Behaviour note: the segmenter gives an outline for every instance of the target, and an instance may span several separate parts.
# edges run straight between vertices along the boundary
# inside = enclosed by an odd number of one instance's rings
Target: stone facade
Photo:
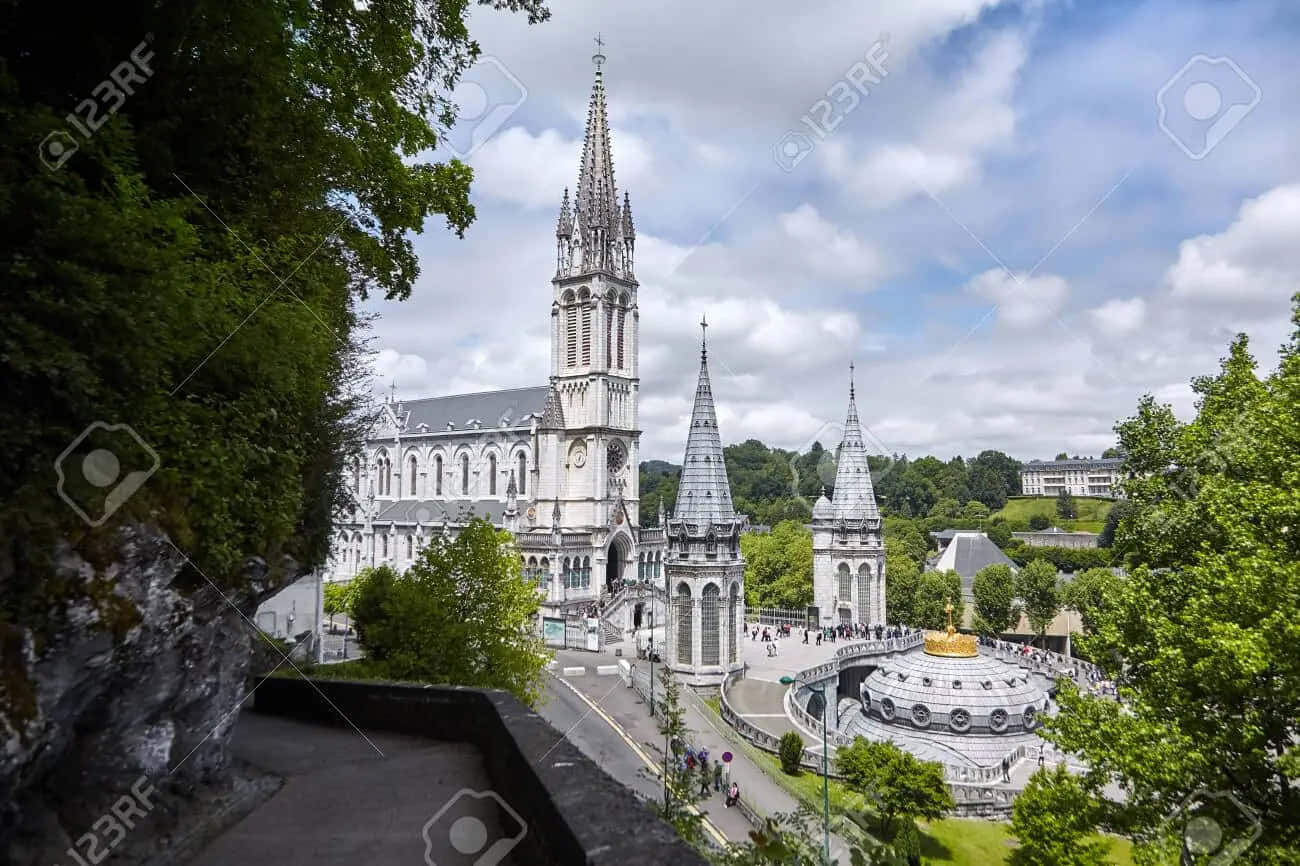
[[[634,274],[635,230],[627,193],[620,200],[615,185],[601,58],[598,56],[575,197],[564,191],[556,232],[556,270],[551,282],[549,383],[534,387],[406,401],[389,398],[382,407],[379,422],[351,465],[347,482],[354,500],[351,515],[340,525],[326,579],[347,581],[365,568],[387,563],[400,571],[410,565],[434,532],[456,532],[473,515],[515,532],[524,570],[543,590],[545,615],[591,613],[627,581],[662,582],[664,531],[639,528],[639,402],[638,283]]]
[[[707,367],[707,348],[702,348],[700,370],[674,513],[666,522],[667,546],[665,566],[669,600],[668,664],[690,685],[700,687],[719,686],[726,675],[743,666],[740,640],[744,637],[744,561],[738,541],[748,518],[734,511]]]
[[[882,520],[876,502],[851,380],[849,404],[841,442],[838,451],[835,484],[831,499],[824,494],[814,506],[812,518],[814,603],[817,607],[822,625],[857,622],[869,624],[887,624],[885,593],[885,555]]]
[[[1101,458],[1072,460],[1034,461],[1024,464],[1020,472],[1022,492],[1027,495],[1057,496],[1063,488],[1075,496],[1117,497],[1119,484],[1123,478],[1121,458]]]

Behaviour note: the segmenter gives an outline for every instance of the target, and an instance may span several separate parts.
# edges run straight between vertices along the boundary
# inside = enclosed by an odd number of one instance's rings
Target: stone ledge
[[[529,826],[517,852],[517,862],[553,866],[651,866],[671,861],[676,866],[705,866],[707,862],[628,790],[601,770],[547,722],[505,691],[330,680],[311,681],[274,677],[261,684],[253,698],[252,710],[330,725],[346,725],[340,713],[358,727],[474,744],[481,751],[489,776]]]

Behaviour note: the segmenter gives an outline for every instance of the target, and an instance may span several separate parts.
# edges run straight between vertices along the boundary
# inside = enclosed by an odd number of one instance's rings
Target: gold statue
[[[947,624],[945,632],[928,632],[924,641],[924,651],[929,655],[961,658],[974,657],[978,655],[977,641],[974,635],[959,634],[954,626],[952,616],[954,607],[949,596],[943,609],[947,615]]]

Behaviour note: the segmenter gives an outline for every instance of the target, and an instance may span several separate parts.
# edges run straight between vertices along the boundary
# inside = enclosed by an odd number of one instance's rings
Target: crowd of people
[[[912,628],[898,625],[891,626],[883,624],[843,623],[837,625],[818,628],[801,628],[803,644],[815,643],[818,647],[825,641],[834,643],[840,640],[877,640],[898,638],[911,634]],[[762,641],[766,646],[766,652],[769,657],[779,655],[779,639],[791,637],[793,629],[789,622],[771,626],[755,623],[749,629],[752,641]]]
[[[696,749],[687,743],[684,747],[676,741],[673,745],[673,751],[678,757],[678,768],[681,772],[698,774],[700,787],[698,793],[699,797],[708,798],[714,793],[725,793],[724,802],[725,807],[729,808],[735,805],[739,798],[739,785],[730,776],[730,763],[726,760],[711,760],[707,748]],[[724,754],[723,759],[730,759],[730,754]]]

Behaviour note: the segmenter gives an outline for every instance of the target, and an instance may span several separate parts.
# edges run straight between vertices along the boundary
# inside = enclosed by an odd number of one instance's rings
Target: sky
[[[708,314],[710,367],[722,438],[803,450],[816,440],[833,447],[846,410],[850,361],[855,364],[857,404],[873,451],[948,458],[994,448],[1026,461],[1065,452],[1097,455],[1116,442],[1112,427],[1150,393],[1187,419],[1195,412],[1190,378],[1214,372],[1234,333],[1245,332],[1264,371],[1290,333],[1290,296],[1300,285],[1300,88],[1296,87],[1300,6],[1292,2],[1099,2],[912,0],[765,5],[733,0],[620,3],[552,2],[552,20],[530,27],[523,17],[476,7],[469,24],[484,53],[456,93],[463,117],[434,157],[463,154],[474,170],[475,222],[460,240],[435,218],[413,239],[423,271],[408,301],[370,300],[376,393],[411,398],[543,384],[548,376],[555,224],[563,189],[575,186],[598,32],[602,38],[616,183],[629,193],[638,234],[641,458],[681,461],[698,367],[701,316]]]

